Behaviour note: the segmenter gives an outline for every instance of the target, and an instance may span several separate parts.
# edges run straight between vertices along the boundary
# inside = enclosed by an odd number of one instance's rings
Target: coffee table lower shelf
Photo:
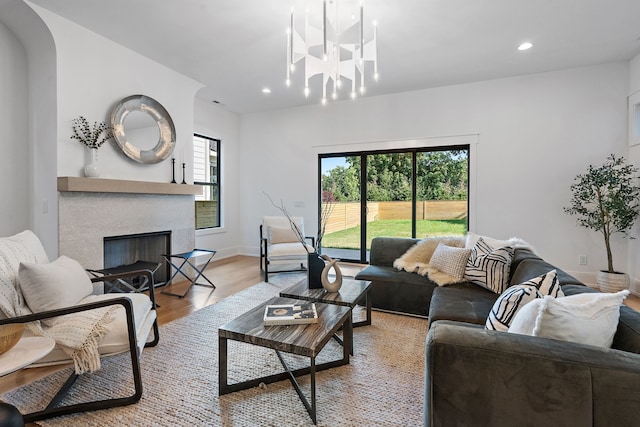
[[[316,372],[348,364],[351,351],[353,329],[350,310],[346,307],[317,303],[319,318],[316,324],[292,326],[264,326],[262,318],[265,305],[276,304],[287,304],[299,302],[291,299],[275,297],[219,328],[219,396],[226,394],[259,386],[262,383],[266,384],[289,379],[315,425],[317,421],[316,390]],[[228,384],[228,342],[230,340],[248,343],[272,349],[275,351],[285,371],[232,384]],[[342,359],[316,364],[316,357],[335,333],[342,326],[345,342]],[[309,357],[311,366],[291,370],[282,356],[282,352]],[[310,374],[310,402],[305,396],[296,378],[306,374]]]

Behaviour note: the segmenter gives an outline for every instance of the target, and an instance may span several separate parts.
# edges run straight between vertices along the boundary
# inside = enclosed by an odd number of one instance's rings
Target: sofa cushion
[[[561,340],[602,347],[611,347],[617,327],[621,304],[629,292],[625,290],[614,294],[592,293],[582,293],[560,298],[546,296],[542,299],[535,300],[524,306],[516,316],[509,330],[510,333],[515,333]]]
[[[465,279],[471,282],[488,289],[496,293],[502,293],[509,283],[509,274],[511,262],[514,252],[513,247],[502,247],[495,250],[480,237],[472,250],[468,261],[465,273]]]
[[[471,249],[451,247],[439,242],[429,262],[431,266],[451,276],[455,279],[460,280],[464,277],[467,262],[471,252]]]
[[[156,311],[151,309],[151,301],[147,295],[139,293],[132,293],[124,294],[117,293],[113,294],[90,295],[82,299],[79,303],[84,304],[125,297],[132,301],[134,316],[134,322],[138,347],[141,351],[150,333],[152,325],[156,318]],[[99,353],[104,356],[129,351],[128,332],[125,309],[119,304],[105,325],[106,331],[99,344]],[[57,344],[50,353],[31,366],[35,367],[52,365],[69,362],[69,357]]]
[[[355,278],[358,280],[366,280],[378,282],[387,282],[391,285],[400,287],[404,284],[413,284],[426,285],[431,282],[425,277],[404,271],[399,271],[392,267],[379,266],[375,265],[369,265],[358,273]]]
[[[579,285],[584,285],[582,282],[562,270],[541,259],[529,258],[527,259],[521,260],[517,266],[516,271],[512,273],[510,283],[513,284],[518,284],[543,274],[556,268],[558,280],[561,286],[570,284]]]
[[[438,287],[434,289],[429,312],[429,320],[430,324],[438,320],[450,320],[481,325],[485,324],[488,315],[498,295],[488,290],[471,283],[466,282],[443,287]]]
[[[370,253],[370,264],[372,265],[392,267],[395,260],[400,257],[413,246],[420,241],[419,239],[392,237],[376,237],[372,239]]]
[[[551,271],[521,284],[509,287],[500,295],[494,304],[490,312],[485,325],[486,329],[507,332],[518,311],[528,303],[538,298],[542,298],[546,295],[550,295],[554,297],[559,297],[564,296],[557,280],[556,270]]]
[[[77,305],[80,300],[92,293],[93,287],[89,277],[81,265],[76,261],[63,255],[51,263],[41,264],[24,262],[19,265],[19,281],[21,290],[27,304],[34,313],[57,309]]]

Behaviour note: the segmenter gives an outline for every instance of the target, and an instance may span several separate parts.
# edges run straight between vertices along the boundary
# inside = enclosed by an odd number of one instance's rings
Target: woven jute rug
[[[288,380],[225,395],[218,396],[218,327],[271,297],[302,278],[301,274],[281,274],[208,307],[161,327],[159,346],[143,350],[141,358],[144,392],[140,402],[129,406],[67,416],[37,422],[43,426],[313,426],[311,420],[292,386]],[[424,355],[427,321],[423,319],[373,311],[372,325],[354,329],[354,354],[350,364],[317,373],[317,417],[319,426],[418,426],[422,424]],[[130,362],[125,354],[103,360],[102,369],[96,373],[81,376],[65,402],[74,402],[102,396],[122,396],[132,391]],[[229,383],[283,371],[274,351],[229,340]],[[14,403],[23,413],[41,409],[70,373],[68,369],[3,395],[3,400]],[[317,363],[340,358],[343,349],[332,339],[317,359]],[[310,359],[290,356],[286,360],[296,367],[307,366]],[[298,379],[306,395],[310,399],[308,374]]]

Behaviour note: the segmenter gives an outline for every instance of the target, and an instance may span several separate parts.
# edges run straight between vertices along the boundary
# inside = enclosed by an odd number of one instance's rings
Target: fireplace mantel
[[[80,192],[103,193],[122,193],[145,194],[184,195],[202,195],[202,187],[198,185],[139,181],[108,179],[76,177],[57,177],[57,188],[59,192]]]

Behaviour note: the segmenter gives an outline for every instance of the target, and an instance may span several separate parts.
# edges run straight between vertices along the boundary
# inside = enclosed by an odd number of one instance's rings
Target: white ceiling
[[[626,61],[640,53],[640,0],[365,0],[365,22],[378,21],[379,82],[368,84],[366,96],[372,96],[617,61]],[[232,112],[245,113],[319,103],[320,86],[310,85],[315,94],[304,99],[301,80],[288,90],[285,85],[286,34],[291,6],[302,13],[306,7],[321,8],[320,0],[29,0],[134,50],[200,82],[207,86],[197,95],[204,99],[219,102]],[[359,0],[340,0],[340,8],[344,12],[359,5]],[[533,41],[534,48],[521,52],[516,48],[523,41]],[[273,92],[265,96],[260,90],[267,85]]]

